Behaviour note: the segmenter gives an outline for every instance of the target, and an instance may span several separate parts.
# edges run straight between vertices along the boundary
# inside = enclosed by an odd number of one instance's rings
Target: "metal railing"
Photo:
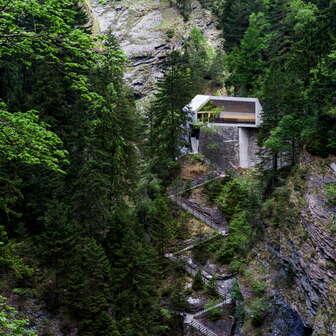
[[[220,233],[222,235],[226,237],[227,233],[223,226],[223,223],[219,223],[219,222],[214,220],[211,214],[208,213],[203,209],[192,202],[185,199],[181,197],[173,195],[170,195],[169,198],[172,201],[177,205],[191,214],[196,218],[200,220],[207,225]]]
[[[186,324],[191,326],[198,330],[203,334],[209,336],[218,336],[218,335],[208,328],[205,325],[198,321],[194,319],[192,319],[187,323]]]

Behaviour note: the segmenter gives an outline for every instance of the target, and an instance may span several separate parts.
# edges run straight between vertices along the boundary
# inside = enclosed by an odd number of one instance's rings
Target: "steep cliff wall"
[[[305,324],[312,329],[314,336],[336,336],[336,206],[336,178],[335,159],[326,159],[314,158],[306,153],[298,170],[289,180],[286,186],[280,188],[272,199],[267,202],[263,210],[266,221],[265,244],[263,252],[259,253],[259,260],[267,264],[272,278],[271,285],[275,295],[281,295],[292,308],[299,313]]]
[[[119,40],[122,48],[128,56],[130,61],[130,65],[126,75],[127,80],[134,90],[136,95],[140,98],[145,96],[151,93],[158,78],[162,77],[163,61],[168,53],[175,48],[181,47],[181,41],[188,37],[189,33],[193,27],[198,27],[203,31],[210,44],[215,47],[221,45],[221,31],[216,29],[216,20],[210,12],[202,8],[198,1],[193,1],[192,6],[192,10],[188,21],[185,21],[177,9],[171,6],[169,0],[136,0],[107,1],[103,6],[99,0],[91,0],[91,6],[96,19],[100,26],[100,30],[104,33],[111,30]]]

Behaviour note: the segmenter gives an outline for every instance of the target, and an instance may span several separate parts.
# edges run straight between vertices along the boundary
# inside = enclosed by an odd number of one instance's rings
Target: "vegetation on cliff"
[[[201,1],[218,15],[225,39],[224,49],[216,51],[209,47],[200,29],[192,29],[180,50],[173,51],[166,61],[164,77],[159,80],[155,94],[145,116],[138,116],[134,106],[134,96],[123,80],[127,60],[111,31],[104,37],[92,37],[87,17],[82,7],[72,0],[0,0],[0,294],[10,298],[10,305],[0,299],[0,332],[14,335],[55,334],[48,326],[21,318],[10,306],[24,307],[26,301],[43,302],[49,313],[59,318],[59,332],[87,336],[123,336],[170,335],[179,332],[172,314],[159,306],[168,298],[177,310],[183,311],[187,293],[180,265],[174,267],[162,259],[164,254],[185,232],[180,222],[187,220],[167,200],[167,188],[179,171],[179,158],[188,145],[188,111],[182,109],[197,92],[214,90],[225,80],[227,90],[235,95],[258,96],[265,107],[259,142],[268,152],[259,175],[233,176],[205,187],[208,198],[221,209],[230,226],[230,237],[199,244],[193,252],[200,260],[212,255],[217,262],[227,265],[230,271],[246,276],[242,269],[253,260],[250,253],[258,239],[279,229],[287,234],[293,228],[297,239],[304,241],[306,236],[302,222],[298,225],[299,211],[307,202],[301,194],[306,178],[296,166],[304,150],[323,157],[336,153],[335,98],[335,3],[321,0],[240,0]],[[265,285],[255,280],[251,286],[254,298],[247,302],[246,313],[256,327],[261,324],[267,310]],[[331,179],[324,184],[325,209],[335,208],[335,181]],[[175,2],[187,20],[192,5],[189,0]],[[283,153],[295,169],[279,169],[278,160]],[[329,292],[320,291],[324,296],[329,295],[328,310],[334,303],[334,292],[330,285]],[[193,290],[203,290],[201,275],[196,273]],[[335,232],[334,217],[323,228],[331,234]],[[170,284],[162,282],[169,272],[175,275]],[[334,262],[329,262],[321,269],[334,271]],[[243,300],[243,295],[235,288],[236,301]],[[327,242],[320,249],[330,251]],[[244,311],[237,311],[239,318],[243,319]],[[211,283],[206,290],[214,293]]]

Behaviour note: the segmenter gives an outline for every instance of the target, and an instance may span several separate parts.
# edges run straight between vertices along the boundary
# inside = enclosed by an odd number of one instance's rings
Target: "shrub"
[[[203,285],[201,270],[198,270],[193,280],[192,289],[196,291],[202,290],[204,286]]]
[[[270,307],[270,306],[266,303],[264,298],[257,298],[251,302],[248,306],[249,315],[250,315],[252,323],[255,326],[260,326],[263,322],[265,318],[267,311]]]
[[[327,198],[327,202],[332,206],[336,207],[336,184],[334,183],[330,184],[329,184],[324,188],[326,193]]]
[[[172,29],[168,29],[170,30],[167,30],[166,34],[169,39],[173,38],[175,34],[175,31]]]
[[[220,307],[212,308],[221,302],[217,300],[210,300],[205,306],[206,309],[210,309],[207,313],[207,315],[208,319],[212,321],[216,321],[220,319],[222,315],[222,308]]]
[[[209,281],[206,286],[206,288],[208,295],[212,297],[216,297],[217,295],[217,287],[216,278],[217,277],[213,276],[212,277]]]
[[[226,240],[222,249],[218,251],[218,256],[220,260],[226,263],[230,263],[235,256],[236,261],[241,259],[236,256],[244,257],[249,249],[251,244],[252,232],[251,226],[247,219],[247,212],[244,210],[234,214],[230,223],[230,233]],[[237,262],[235,266],[241,266]]]
[[[241,271],[242,267],[246,262],[246,259],[237,257],[230,262],[229,267],[229,271],[232,273],[237,273]]]
[[[231,294],[234,300],[239,301],[243,301],[243,297],[238,284],[237,280],[236,279],[233,283],[232,287],[231,288]]]
[[[252,289],[255,295],[260,296],[261,296],[266,293],[265,292],[267,287],[266,283],[258,281],[259,280],[253,280],[252,283]]]

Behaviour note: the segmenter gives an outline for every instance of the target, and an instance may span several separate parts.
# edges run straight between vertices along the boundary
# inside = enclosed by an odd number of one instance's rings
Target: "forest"
[[[97,336],[126,336],[181,335],[178,330],[179,318],[171,316],[163,302],[168,295],[171,299],[173,310],[177,310],[184,296],[182,286],[178,281],[165,288],[167,276],[173,267],[164,257],[164,252],[181,236],[183,216],[168,199],[168,189],[181,171],[181,156],[188,145],[190,116],[184,108],[195,94],[210,90],[215,91],[225,87],[229,95],[258,97],[263,104],[263,121],[258,137],[263,159],[253,181],[234,176],[229,181],[208,186],[208,192],[229,220],[232,234],[225,242],[214,243],[217,261],[229,265],[234,272],[241,272],[251,249],[262,234],[270,212],[269,207],[276,208],[287,197],[278,192],[289,176],[297,171],[300,158],[304,152],[317,157],[326,158],[336,154],[336,2],[331,0],[201,0],[202,6],[216,15],[224,40],[223,46],[216,50],[209,45],[201,30],[196,27],[164,61],[164,77],[159,80],[149,106],[141,113],[136,109],[134,93],[123,78],[129,62],[112,30],[104,35],[93,34],[89,16],[80,1],[66,0],[0,0],[0,334],[12,336],[55,335],[47,319],[37,327],[19,308],[32,301],[41,305],[48,315],[61,321],[60,328],[64,335]],[[191,10],[191,0],[176,0],[176,5],[187,21]],[[278,163],[280,153],[286,153],[290,164],[285,171]],[[336,196],[336,189],[331,185],[329,191],[331,202]]]

